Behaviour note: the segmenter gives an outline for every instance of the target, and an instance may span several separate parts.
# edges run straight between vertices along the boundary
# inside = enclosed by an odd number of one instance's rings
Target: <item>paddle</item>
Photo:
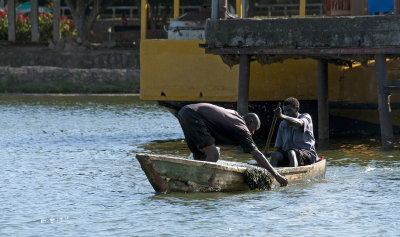
[[[271,126],[269,132],[267,139],[266,145],[264,153],[265,156],[267,156],[268,151],[272,137],[274,129],[277,119],[276,114],[275,116],[275,112],[274,115]],[[276,108],[277,110],[280,106],[281,104],[279,101]]]

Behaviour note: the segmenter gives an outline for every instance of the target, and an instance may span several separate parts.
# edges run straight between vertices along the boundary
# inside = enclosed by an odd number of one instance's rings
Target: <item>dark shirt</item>
[[[244,152],[249,153],[254,150],[257,150],[257,148],[248,129],[244,120],[237,112],[233,110],[227,109],[214,105],[206,103],[200,103],[184,106],[197,112],[201,117],[206,125],[210,133],[210,135],[214,137],[216,145],[240,145]]]
[[[295,149],[302,149],[310,151],[312,160],[314,163],[317,159],[317,156],[315,148],[315,141],[313,133],[313,125],[312,120],[310,115],[306,113],[300,114],[297,118],[302,120],[305,124],[301,127],[291,126],[287,121],[283,120],[279,126],[276,140],[275,147],[280,148],[284,151],[287,151]]]

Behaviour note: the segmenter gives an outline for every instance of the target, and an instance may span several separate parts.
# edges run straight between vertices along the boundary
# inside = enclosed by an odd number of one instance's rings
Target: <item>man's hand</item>
[[[283,176],[279,174],[277,174],[276,179],[280,184],[281,187],[286,186],[287,186],[288,182],[286,178]]]
[[[279,182],[281,186],[286,186],[288,183],[287,179],[283,176],[278,173],[271,165],[269,162],[261,152],[257,149],[251,152],[253,156],[253,157],[261,167],[265,168],[270,173],[271,173],[274,178]]]
[[[276,107],[278,108],[274,109],[274,114],[277,118],[281,118],[282,116],[282,109],[280,107]]]

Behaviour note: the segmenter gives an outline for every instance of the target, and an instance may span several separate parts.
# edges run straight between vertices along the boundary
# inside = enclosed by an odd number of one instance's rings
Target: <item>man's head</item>
[[[285,115],[292,117],[297,118],[300,106],[300,105],[299,101],[296,98],[292,97],[288,97],[283,103],[283,111]]]
[[[243,118],[245,120],[246,124],[247,127],[252,135],[253,135],[255,131],[257,131],[260,127],[260,123],[261,125],[258,115],[254,113],[248,113],[244,115]]]

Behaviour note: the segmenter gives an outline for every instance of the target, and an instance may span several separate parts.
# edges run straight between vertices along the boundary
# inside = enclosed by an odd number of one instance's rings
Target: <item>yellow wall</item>
[[[234,102],[237,98],[238,65],[230,68],[222,62],[220,56],[207,54],[198,45],[204,41],[176,40],[142,40],[140,53],[141,73],[141,99],[148,100],[207,101]],[[317,100],[317,61],[312,59],[291,60],[262,66],[255,60],[251,64],[249,101],[273,101],[282,100],[288,97],[293,96],[303,100]],[[377,103],[375,71],[373,63],[367,67],[358,66],[351,69],[329,64],[329,101],[356,103]],[[388,78],[400,78],[400,61],[388,62]],[[392,102],[400,101],[399,96],[392,96]]]
[[[294,60],[286,60],[282,63],[276,63],[269,65],[262,65],[255,61],[251,63],[250,82],[250,89],[249,96],[251,101],[274,101],[281,100],[293,96],[303,100],[315,100],[317,97],[317,72],[316,74],[317,65],[316,61],[311,59],[299,60]]]
[[[223,64],[220,58],[213,55],[205,55],[204,50],[198,46],[203,41],[165,40],[142,40],[140,48],[141,75],[140,84],[140,89],[141,99],[148,100],[174,100],[197,101],[207,100],[208,101],[235,101],[237,94],[238,72],[238,65],[230,69],[227,65]],[[162,92],[167,96],[161,96]],[[202,98],[199,94],[202,93]]]
[[[171,40],[142,40],[140,52],[141,72],[140,93],[143,100],[173,100],[196,101],[213,101],[232,102],[237,100],[238,65],[230,68],[222,62],[220,56],[205,54],[204,50],[198,45],[205,42],[199,41]],[[284,64],[278,63],[263,66],[255,61],[251,63],[250,96],[249,101],[280,100],[290,96],[296,96],[301,99],[316,99],[317,94],[316,75],[316,60],[306,59],[308,60],[287,60]]]

